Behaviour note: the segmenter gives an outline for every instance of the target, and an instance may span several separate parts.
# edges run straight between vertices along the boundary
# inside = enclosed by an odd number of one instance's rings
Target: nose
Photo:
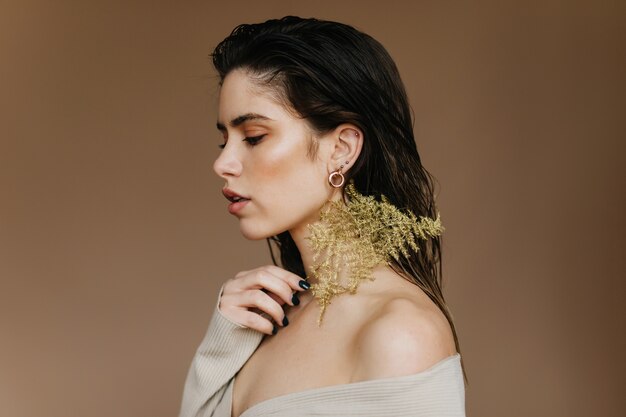
[[[213,164],[213,169],[218,176],[225,179],[231,176],[240,176],[242,168],[242,164],[233,151],[233,148],[229,153],[227,145],[223,150]]]

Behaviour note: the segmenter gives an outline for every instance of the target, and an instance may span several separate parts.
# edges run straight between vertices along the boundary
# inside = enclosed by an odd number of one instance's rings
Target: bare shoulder
[[[456,353],[455,343],[450,326],[444,314],[431,302],[426,303],[421,299],[410,297],[395,297],[384,302],[379,311],[360,329],[356,342],[356,368],[352,377],[354,381],[374,379],[414,374],[427,369],[444,359]]]

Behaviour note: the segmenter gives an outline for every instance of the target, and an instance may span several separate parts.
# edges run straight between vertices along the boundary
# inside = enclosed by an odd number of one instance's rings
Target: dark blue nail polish
[[[284,316],[284,317],[282,322],[283,326],[287,326],[289,324],[289,320],[288,320],[287,316]]]
[[[275,335],[276,334],[278,329],[277,328],[276,324],[273,324],[272,333],[272,335]]]
[[[293,304],[297,306],[298,305],[300,304],[300,299],[299,301],[298,293],[294,293],[292,296],[292,300],[291,300]]]
[[[307,290],[309,289],[311,285],[306,281],[304,280],[300,280],[299,282],[299,286],[304,289]]]

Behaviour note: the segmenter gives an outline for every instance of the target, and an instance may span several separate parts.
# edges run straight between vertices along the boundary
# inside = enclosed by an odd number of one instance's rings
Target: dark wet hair
[[[397,207],[410,210],[417,216],[437,217],[434,192],[434,179],[422,165],[415,142],[412,115],[405,89],[396,65],[384,47],[370,36],[346,24],[309,18],[287,16],[255,24],[243,24],[236,27],[228,37],[219,43],[211,55],[221,83],[232,70],[242,69],[253,75],[257,84],[272,90],[283,103],[306,121],[316,134],[328,133],[341,124],[350,123],[359,127],[364,134],[363,147],[355,163],[345,174],[346,184],[352,180],[357,190],[364,195],[373,195],[378,201],[382,193]],[[436,304],[446,316],[452,329],[458,353],[460,348],[452,316],[445,302],[441,286],[441,237],[426,240],[418,239],[419,251],[411,251],[409,258],[402,257],[400,262],[392,261],[391,267],[403,277],[421,288]],[[302,277],[306,276],[300,254],[289,232],[285,232],[267,239],[273,261],[277,266],[271,243],[275,244],[280,252],[282,267]]]

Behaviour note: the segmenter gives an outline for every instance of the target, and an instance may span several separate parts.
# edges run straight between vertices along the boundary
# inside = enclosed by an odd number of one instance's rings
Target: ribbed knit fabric
[[[283,395],[258,403],[242,413],[240,417],[272,416],[276,417],[319,416],[409,417],[465,417],[465,395],[459,353],[441,361],[424,371],[411,375],[364,381],[318,388]],[[257,348],[264,334],[232,322],[222,315],[218,308],[222,292],[222,286],[208,330],[194,357],[186,379],[179,417],[231,417],[232,393],[235,375]]]
[[[223,289],[222,285],[208,329],[193,358],[185,383],[180,413],[180,417],[221,416],[230,417],[230,410],[226,410],[226,414],[216,414],[215,410],[224,400],[223,396],[228,384],[260,344],[264,334],[255,330],[247,328],[231,321],[221,314],[218,308]]]

